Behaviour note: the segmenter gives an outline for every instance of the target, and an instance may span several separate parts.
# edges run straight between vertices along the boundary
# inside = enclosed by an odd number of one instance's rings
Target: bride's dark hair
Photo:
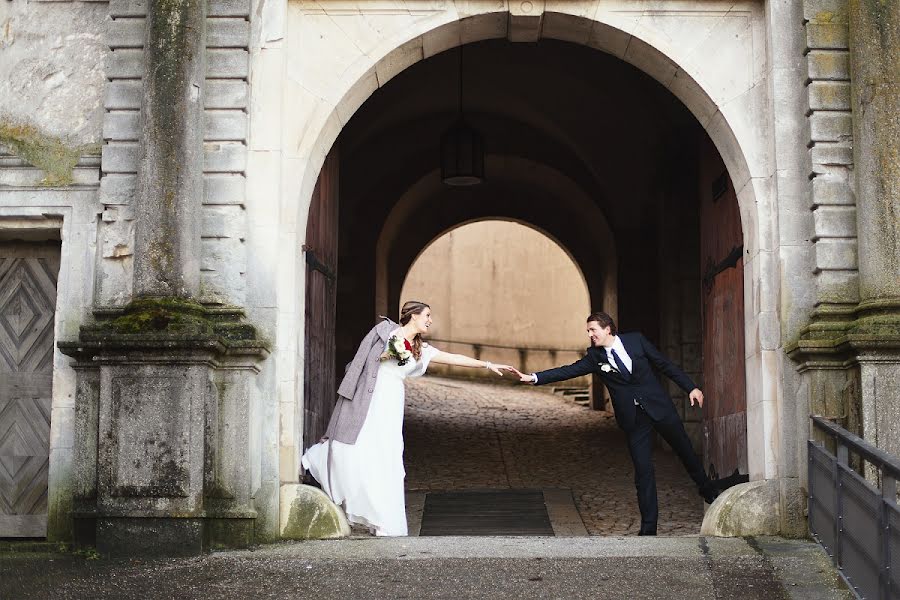
[[[408,324],[413,315],[421,314],[424,310],[430,308],[428,304],[418,301],[407,301],[402,306],[400,312],[399,322],[402,326]],[[420,360],[423,340],[421,334],[417,334],[411,344],[413,354],[416,360]]]

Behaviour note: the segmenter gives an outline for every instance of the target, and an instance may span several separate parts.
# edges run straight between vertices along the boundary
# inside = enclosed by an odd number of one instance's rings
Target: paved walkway
[[[826,554],[813,542],[770,539],[751,540],[690,537],[656,538],[583,537],[579,538],[385,538],[273,544],[251,551],[217,553],[193,558],[145,560],[89,560],[69,554],[0,553],[0,599],[16,600],[25,598],[115,600],[155,598],[227,600],[231,598],[345,600],[399,598],[422,599],[526,599],[539,598],[646,599],[849,600],[850,595],[840,587]]]
[[[418,491],[498,488],[571,489],[578,511],[590,535],[629,535],[638,533],[639,517],[631,464],[625,440],[612,415],[580,406],[543,388],[483,383],[431,376],[407,380],[407,411],[405,424],[407,489]],[[673,453],[657,449],[655,456],[660,512],[659,535],[699,534],[704,505],[692,482]]]

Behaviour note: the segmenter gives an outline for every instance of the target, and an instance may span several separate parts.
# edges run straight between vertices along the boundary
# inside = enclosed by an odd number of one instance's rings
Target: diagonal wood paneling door
[[[52,367],[54,348],[54,320],[60,253],[58,244],[15,242],[1,242],[0,247],[0,537],[46,537]]]
[[[313,193],[307,227],[305,250],[306,264],[305,355],[303,438],[303,450],[316,443],[325,432],[336,400],[335,336],[337,291],[336,286],[338,255],[338,206],[339,160],[335,146],[326,157]]]

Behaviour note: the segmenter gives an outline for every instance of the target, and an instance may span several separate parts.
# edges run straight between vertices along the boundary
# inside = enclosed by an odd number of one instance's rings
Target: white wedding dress
[[[423,375],[431,359],[439,350],[424,343],[419,361],[412,358],[401,367],[395,359],[387,359],[380,364],[368,412],[355,444],[332,441],[330,483],[327,469],[328,453],[328,441],[320,442],[308,449],[302,458],[302,466],[309,471],[335,503],[344,507],[349,522],[367,526],[379,536],[408,536],[405,506],[403,451],[404,381],[406,377]]]

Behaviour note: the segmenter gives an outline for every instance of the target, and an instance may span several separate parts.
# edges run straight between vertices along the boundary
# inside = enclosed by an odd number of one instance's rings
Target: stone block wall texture
[[[815,265],[817,305],[823,308],[854,305],[859,300],[856,209],[853,176],[852,122],[851,109],[849,37],[847,0],[804,0],[804,15],[806,38],[808,112],[811,191],[810,206],[814,216]]]
[[[250,0],[210,0],[207,9],[207,67],[204,104],[204,176],[201,236],[201,302],[243,306],[246,298],[245,276],[247,260],[245,246],[246,217],[244,213],[249,86]],[[96,303],[101,306],[122,306],[130,300],[133,245],[133,212],[129,204],[134,194],[138,164],[142,86],[141,76],[145,38],[146,4],[144,0],[112,0],[109,5],[109,17],[106,35],[107,44],[106,75],[109,81],[104,99],[102,172],[100,200],[104,208],[100,229],[101,247],[99,253]]]
[[[7,189],[17,189],[56,185],[96,186],[104,83],[103,58],[106,49],[103,39],[106,2],[30,2],[17,0],[0,4],[0,155],[0,186]]]

